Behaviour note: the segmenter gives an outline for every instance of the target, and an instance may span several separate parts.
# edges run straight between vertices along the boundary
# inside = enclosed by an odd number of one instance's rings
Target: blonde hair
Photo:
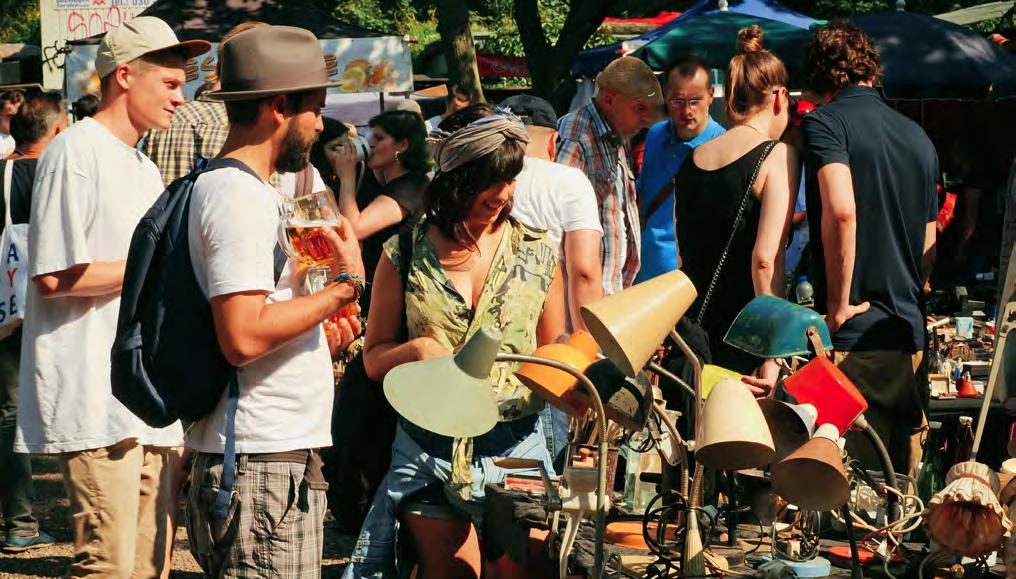
[[[762,40],[763,34],[757,23],[748,28],[741,29],[738,34],[737,54],[730,61],[724,81],[726,112],[731,119],[738,120],[744,118],[765,101],[771,89],[778,86],[788,86],[788,74],[785,66],[779,58],[763,48]]]

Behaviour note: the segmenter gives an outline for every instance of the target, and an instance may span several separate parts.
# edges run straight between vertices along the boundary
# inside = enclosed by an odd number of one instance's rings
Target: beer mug
[[[307,266],[328,268],[333,258],[332,247],[322,233],[322,228],[339,225],[339,212],[333,195],[329,191],[325,190],[283,201],[283,217],[280,224],[279,240],[284,251],[291,258]]]

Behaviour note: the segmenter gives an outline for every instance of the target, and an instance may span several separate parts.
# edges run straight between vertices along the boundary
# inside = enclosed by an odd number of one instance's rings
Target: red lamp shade
[[[825,356],[818,356],[798,370],[795,374],[787,378],[784,383],[786,390],[795,397],[799,404],[812,404],[818,412],[816,424],[832,424],[836,426],[841,436],[850,428],[856,418],[868,408],[868,404],[852,382],[834,365]]]

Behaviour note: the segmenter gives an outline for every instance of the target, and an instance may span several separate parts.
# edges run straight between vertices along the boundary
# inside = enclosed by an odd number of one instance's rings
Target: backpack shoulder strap
[[[305,168],[296,174],[296,178],[295,197],[302,197],[313,193],[313,165],[308,164]]]
[[[234,168],[243,171],[260,180],[260,176],[246,164],[239,160],[234,158],[225,157],[211,160],[201,164],[191,174],[194,180],[202,173],[224,168]],[[276,244],[273,255],[274,273],[274,280],[277,285],[288,259],[281,246],[282,245]]]
[[[674,192],[676,180],[676,176],[668,180],[652,200],[640,217],[640,224],[642,231],[646,231],[649,220],[652,216],[665,202]]]
[[[398,234],[399,250],[399,263],[395,264],[398,269],[401,281],[401,286],[404,302],[405,300],[405,295],[408,285],[408,276],[410,272],[415,243],[415,227],[403,227]],[[408,326],[407,311],[404,303],[400,333],[403,342],[408,339]]]

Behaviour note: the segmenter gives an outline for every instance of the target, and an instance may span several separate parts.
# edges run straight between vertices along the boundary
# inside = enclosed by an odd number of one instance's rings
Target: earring
[[[400,152],[401,151],[396,150],[394,156],[394,158],[396,162],[400,162],[400,156],[399,158]]]

